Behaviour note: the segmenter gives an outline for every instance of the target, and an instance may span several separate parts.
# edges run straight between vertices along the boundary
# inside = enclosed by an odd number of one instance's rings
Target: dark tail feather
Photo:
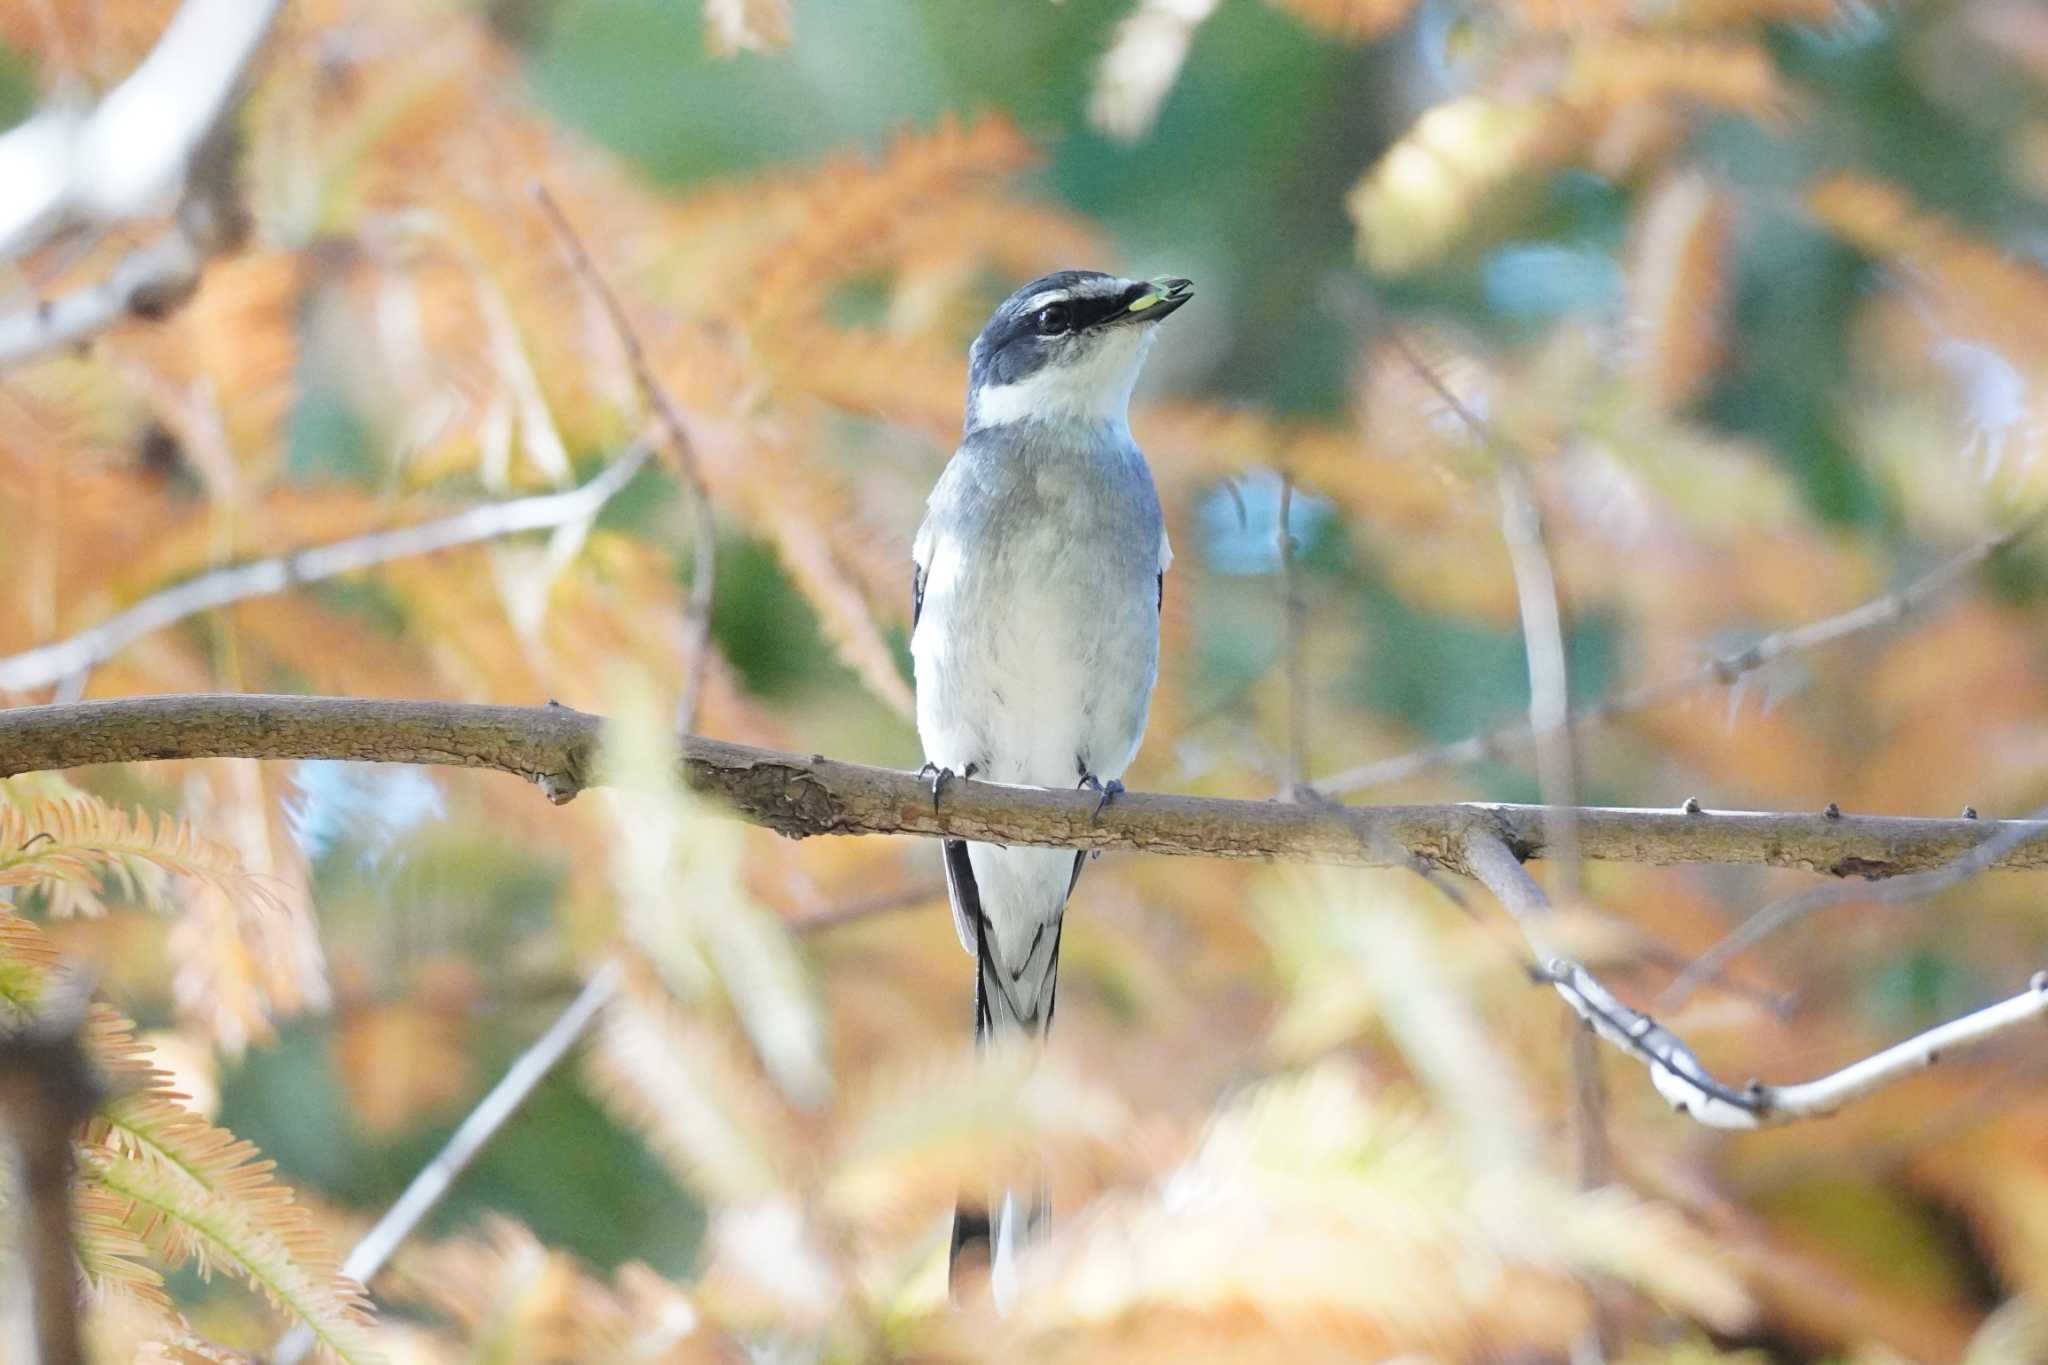
[[[1040,927],[1015,975],[1005,975],[997,963],[989,924],[965,840],[947,840],[944,844],[944,864],[958,931],[976,960],[974,1023],[976,1040],[985,1042],[995,1029],[1012,1027],[1036,1035],[1049,1027],[1056,999],[1059,948],[1063,917]],[[1068,895],[1079,877],[1088,854],[1076,853]]]
[[[943,858],[956,921],[976,960],[974,1024],[977,1043],[986,1043],[998,1029],[1040,1034],[1050,1026],[1057,995],[1057,972],[1063,917],[1041,927],[1018,978],[1007,981],[994,955],[989,924],[965,840],[946,840]],[[949,1253],[949,1288],[958,1302],[978,1278],[987,1275],[998,1309],[1006,1309],[1014,1291],[1014,1256],[1037,1235],[1048,1219],[1049,1201],[1042,1185],[1027,1199],[1015,1188],[997,1194],[992,1211],[988,1204],[963,1197],[956,1203]],[[1041,966],[1043,987],[1019,998],[1025,977],[1041,978],[1032,968]],[[1088,854],[1077,852],[1068,892],[1078,880]]]
[[[1041,1185],[1027,1201],[1018,1191],[1005,1191],[994,1211],[963,1199],[956,1203],[949,1256],[949,1291],[956,1304],[968,1300],[977,1282],[985,1277],[998,1312],[1007,1312],[1015,1299],[1015,1256],[1039,1236],[1049,1219],[1049,1200]]]

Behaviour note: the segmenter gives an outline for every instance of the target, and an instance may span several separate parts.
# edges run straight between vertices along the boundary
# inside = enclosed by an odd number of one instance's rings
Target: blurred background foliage
[[[857,0],[305,1],[287,8],[237,122],[253,236],[179,313],[0,377],[0,654],[30,649],[210,567],[585,479],[621,454],[643,422],[624,353],[530,199],[545,182],[586,237],[684,411],[720,526],[706,733],[914,768],[907,671],[908,540],[958,426],[965,344],[993,301],[1040,270],[1078,265],[1194,277],[1198,299],[1161,334],[1133,422],[1157,472],[1179,556],[1167,585],[1165,675],[1133,786],[1253,797],[1513,721],[1530,695],[1492,468],[1502,447],[1528,466],[1566,599],[1572,697],[1588,704],[1898,588],[2038,504],[2048,321],[2048,13],[2028,0]],[[0,1003],[25,1010],[49,988],[52,944],[87,966],[194,1111],[271,1157],[329,1246],[348,1246],[608,953],[633,967],[584,1067],[551,1078],[382,1279],[367,1343],[403,1360],[976,1358],[996,1341],[1045,1359],[1564,1359],[1599,1324],[1612,1360],[2048,1360],[2048,1118],[2037,1039],[1916,1079],[1826,1124],[1727,1138],[1665,1113],[1637,1072],[1610,1066],[1606,1171],[1580,1189],[1568,1028],[1492,908],[1403,874],[1337,875],[1105,856],[1077,893],[1053,1052],[1027,1080],[969,1057],[967,976],[926,843],[789,843],[713,821],[650,769],[558,812],[512,782],[441,771],[217,761],[0,784],[18,836],[0,854]],[[210,689],[449,697],[664,715],[681,687],[687,495],[663,467],[640,472],[590,525],[390,564],[180,620],[94,669],[85,696]],[[1582,734],[1582,797],[1628,804],[2018,815],[2048,801],[2044,553],[2024,539],[1910,620],[1619,716]],[[1843,906],[1768,943],[1672,1015],[1718,1070],[1796,1080],[2013,990],[2048,954],[2035,880],[1988,876],[1918,907]],[[258,1294],[268,1243],[193,1249],[117,1188],[150,1115],[85,1146],[91,1245],[131,1258],[93,1271],[105,1358],[182,1333],[255,1350],[281,1323]],[[1646,1004],[1683,964],[1797,875],[1588,867],[1573,948]],[[993,1149],[1032,1150],[1053,1175],[1059,1226],[1012,1321],[943,1307],[946,1214]],[[0,117],[119,79],[150,48],[170,3],[0,5]],[[1350,800],[1536,799],[1530,756],[1511,742],[1479,762],[1332,786]],[[56,293],[133,247],[122,229],[30,261],[14,290]],[[1290,715],[1278,521],[1295,536],[1306,709]],[[662,752],[644,718],[622,752]]]

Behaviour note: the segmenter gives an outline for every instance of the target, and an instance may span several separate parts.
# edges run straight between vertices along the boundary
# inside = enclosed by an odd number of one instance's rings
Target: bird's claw
[[[927,761],[919,771],[919,778],[928,781],[931,794],[932,809],[934,816],[938,813],[941,795],[945,786],[955,775],[951,770]]]
[[[1083,773],[1078,788],[1094,791],[1099,794],[1099,799],[1091,815],[1091,822],[1098,820],[1103,810],[1118,796],[1125,792],[1125,786],[1119,779],[1112,779],[1105,783],[1091,773]]]
[[[919,771],[919,777],[929,782],[931,792],[933,815],[938,814],[941,795],[948,784],[957,777],[963,780],[971,779],[978,770],[978,764],[970,763],[962,773],[957,774],[952,770],[927,761]]]

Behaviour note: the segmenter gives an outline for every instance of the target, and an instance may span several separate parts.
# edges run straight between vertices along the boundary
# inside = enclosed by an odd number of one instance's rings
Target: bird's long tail
[[[1047,903],[1050,913],[1012,917],[1030,927],[1008,929],[1015,942],[1000,941],[996,920],[991,916],[968,844],[960,839],[945,842],[945,869],[957,930],[976,963],[974,1018],[977,1043],[985,1047],[1011,1034],[1041,1037],[1050,1025],[1056,1001],[1059,952],[1065,900],[1079,876],[1086,854],[1074,854],[1071,869],[1045,886],[1048,874],[1062,869],[1030,866],[1047,863],[1046,850],[983,850],[983,872],[996,872],[996,894],[1015,896],[1029,888]],[[1042,1180],[1031,1180],[1026,1188],[997,1185],[986,1201],[963,1195],[956,1204],[949,1260],[949,1282],[957,1298],[973,1277],[986,1272],[998,1310],[1006,1310],[1015,1292],[1015,1257],[1045,1227],[1049,1200]],[[1013,863],[1023,875],[1007,877]]]

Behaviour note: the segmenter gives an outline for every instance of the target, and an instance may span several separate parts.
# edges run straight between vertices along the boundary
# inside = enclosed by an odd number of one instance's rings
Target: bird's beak
[[[1156,322],[1171,314],[1193,297],[1193,281],[1176,277],[1160,277],[1148,281],[1135,290],[1121,312],[1112,319],[1118,322]]]

